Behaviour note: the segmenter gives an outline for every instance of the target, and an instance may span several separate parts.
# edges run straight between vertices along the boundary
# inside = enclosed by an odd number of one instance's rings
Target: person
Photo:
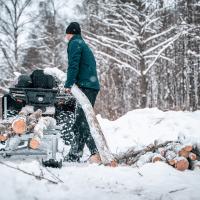
[[[65,90],[65,93],[71,93],[71,88],[75,83],[87,97],[94,108],[95,101],[98,93],[100,89],[99,81],[97,75],[96,63],[94,55],[89,47],[83,39],[81,35],[81,29],[79,23],[73,22],[69,24],[66,30],[66,34],[65,38],[68,42],[67,52],[68,54],[68,61],[67,78],[64,86]],[[83,150],[85,145],[86,144],[91,153],[90,160],[100,162],[100,157],[96,146],[94,140],[91,135],[88,123],[87,122],[86,117],[82,108],[79,105],[76,110],[76,117],[75,122],[73,126],[74,138],[72,143],[71,148],[68,154],[64,160],[74,162],[79,162],[83,154]]]

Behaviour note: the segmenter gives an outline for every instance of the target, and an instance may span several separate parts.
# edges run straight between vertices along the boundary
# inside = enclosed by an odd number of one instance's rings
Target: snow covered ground
[[[75,200],[79,199],[84,200],[88,200],[92,199],[101,200],[113,199],[118,200],[173,200],[200,200],[200,170],[193,171],[187,170],[183,172],[178,171],[166,164],[158,162],[154,164],[146,164],[139,168],[126,167],[122,166],[115,168],[94,165],[90,165],[86,163],[78,164],[73,164],[65,163],[63,169],[46,169],[41,167],[37,161],[30,160],[16,162],[6,161],[5,163],[19,168],[31,173],[38,175],[42,174],[45,177],[55,181],[60,181],[55,177],[59,177],[64,183],[52,184],[45,180],[39,180],[23,173],[15,169],[12,169],[0,164],[0,200],[58,200]],[[163,112],[156,109],[140,109],[132,111],[115,121],[109,121],[98,116],[98,119],[103,129],[109,145],[114,153],[123,151],[132,146],[138,148],[151,143],[155,140],[175,140],[179,137],[185,135],[188,139],[196,142],[200,141],[199,125],[200,117],[200,111],[194,112]]]
[[[127,150],[130,147],[134,146],[138,148],[149,144],[154,142],[155,140],[159,140],[160,142],[170,140],[175,140],[179,137],[186,137],[187,140],[193,143],[197,142],[200,143],[200,111],[194,112],[186,112],[178,111],[180,112],[171,111],[165,112],[161,111],[156,108],[148,109],[140,109],[129,112],[127,114],[115,121],[110,121],[106,119],[102,119],[100,115],[97,116],[103,130],[103,131],[107,138],[109,145],[114,153]]]

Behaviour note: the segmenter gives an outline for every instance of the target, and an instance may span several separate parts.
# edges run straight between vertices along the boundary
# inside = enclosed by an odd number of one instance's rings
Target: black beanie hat
[[[66,34],[81,34],[81,29],[79,23],[75,22],[71,22],[67,28],[66,30]]]

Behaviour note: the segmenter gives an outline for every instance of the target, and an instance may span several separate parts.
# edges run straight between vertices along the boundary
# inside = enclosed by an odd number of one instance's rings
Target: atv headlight
[[[45,99],[42,97],[38,97],[38,101],[41,102]]]

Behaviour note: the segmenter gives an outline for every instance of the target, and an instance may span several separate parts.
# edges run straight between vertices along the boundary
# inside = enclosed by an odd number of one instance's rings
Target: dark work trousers
[[[76,109],[76,117],[75,122],[73,127],[74,137],[73,141],[72,142],[70,151],[68,157],[69,160],[74,160],[78,161],[82,155],[85,144],[86,144],[91,154],[94,154],[98,152],[97,148],[90,132],[89,126],[84,112],[82,108],[81,108],[79,104]],[[94,107],[95,101],[99,90],[92,89],[88,88],[80,88],[82,92],[86,95],[93,107]]]

